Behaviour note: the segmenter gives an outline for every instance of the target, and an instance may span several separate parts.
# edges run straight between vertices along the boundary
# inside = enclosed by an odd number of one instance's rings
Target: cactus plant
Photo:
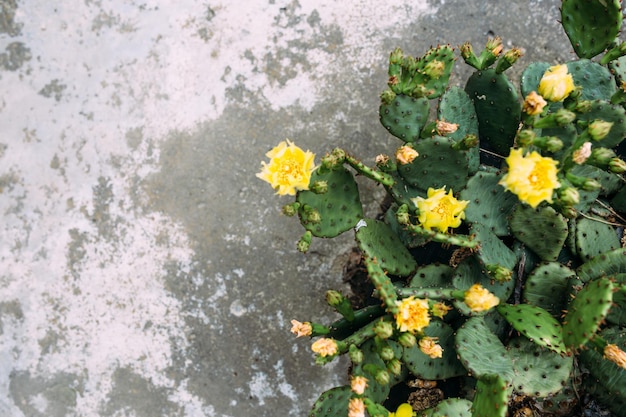
[[[388,84],[380,97],[380,123],[401,142],[393,155],[378,155],[373,168],[341,149],[332,150],[310,174],[309,186],[303,183],[307,170],[294,183],[276,182],[268,174],[258,175],[286,195],[297,189],[295,203],[284,206],[283,213],[297,216],[306,231],[297,246],[303,252],[315,243],[313,238],[330,238],[352,230],[377,302],[356,310],[338,290],[328,291],[327,302],[343,317],[331,324],[293,322],[293,334],[317,338],[311,347],[321,365],[345,354],[351,359],[350,378],[360,384],[332,388],[317,399],[309,416],[387,417],[403,398],[386,399],[397,394],[393,386],[409,379],[458,381],[458,395],[420,412],[422,416],[505,416],[514,398],[522,396],[548,411],[564,403],[569,411],[577,402],[572,393],[581,389],[623,416],[626,402],[626,238],[626,162],[622,159],[626,126],[626,90],[624,86],[626,46],[615,39],[622,22],[619,0],[562,0],[562,25],[579,59],[553,66],[545,62],[531,63],[520,75],[521,98],[506,72],[521,54],[516,47],[505,51],[500,38],[488,40],[484,49],[476,54],[468,42],[460,47],[461,58],[475,70],[463,88],[448,85],[456,53],[449,45],[433,47],[416,59],[396,48],[389,56]],[[389,202],[378,219],[364,218],[357,175],[383,185]],[[286,162],[270,151],[275,172],[291,172],[295,159]]]

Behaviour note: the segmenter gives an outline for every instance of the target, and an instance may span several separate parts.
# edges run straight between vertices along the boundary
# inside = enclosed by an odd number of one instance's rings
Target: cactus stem
[[[475,240],[470,236],[464,235],[453,235],[439,232],[432,230],[428,230],[418,225],[410,224],[410,223],[406,225],[407,230],[413,233],[429,238],[434,241],[442,243],[474,249],[478,248],[479,242]]]
[[[395,181],[392,176],[384,172],[376,171],[365,165],[360,161],[346,153],[345,160],[347,163],[361,174],[383,185],[390,187],[394,185]]]

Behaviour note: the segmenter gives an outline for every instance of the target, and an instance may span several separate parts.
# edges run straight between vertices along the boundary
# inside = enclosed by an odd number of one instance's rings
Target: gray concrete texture
[[[0,416],[304,416],[321,391],[345,382],[346,361],[315,367],[308,340],[296,339],[289,332],[291,319],[327,321],[336,318],[324,304],[323,293],[328,288],[345,290],[341,273],[353,239],[350,233],[331,241],[315,240],[308,255],[299,254],[294,247],[302,231],[297,221],[280,215],[280,206],[292,200],[275,196],[272,188],[255,177],[266,152],[286,137],[320,155],[339,145],[371,165],[377,153],[392,151],[399,143],[378,124],[378,94],[385,88],[387,55],[397,45],[414,56],[441,42],[457,46],[468,40],[481,47],[489,36],[501,35],[506,46],[520,46],[526,53],[519,67],[538,58],[554,63],[574,58],[566,38],[557,23],[559,0],[395,0],[299,0],[83,0],[0,0],[0,399]],[[363,182],[362,194],[369,214],[376,213],[382,192]],[[461,84],[470,72],[459,62],[453,81]]]

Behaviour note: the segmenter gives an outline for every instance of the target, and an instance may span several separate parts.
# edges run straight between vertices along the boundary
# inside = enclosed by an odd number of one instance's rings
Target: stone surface
[[[309,255],[298,254],[294,246],[302,231],[295,219],[285,219],[278,210],[291,200],[275,196],[271,188],[254,177],[266,152],[285,136],[320,155],[341,145],[370,165],[377,154],[399,145],[377,122],[378,94],[385,88],[387,55],[397,45],[414,56],[439,43],[482,45],[488,36],[500,35],[507,46],[520,46],[527,52],[520,66],[537,59],[555,62],[574,58],[557,22],[559,0],[499,1],[354,0],[350,2],[281,0],[205,1],[108,0],[96,1],[0,0],[0,348],[0,416],[304,416],[321,391],[344,382],[345,362],[315,367],[308,340],[295,340],[289,332],[291,319],[328,321],[334,317],[324,305],[323,293],[327,288],[343,289],[342,268],[353,241],[349,233],[333,241],[314,240]],[[364,183],[362,193],[369,213],[375,213],[382,192]],[[454,82],[463,83],[470,70],[455,71]]]

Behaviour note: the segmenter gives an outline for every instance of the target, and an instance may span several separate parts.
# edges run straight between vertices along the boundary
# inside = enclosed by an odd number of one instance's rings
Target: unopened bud
[[[580,203],[580,195],[578,191],[575,187],[561,187],[557,190],[559,197],[560,201],[567,206],[574,206]]]
[[[506,282],[512,279],[512,271],[504,266],[497,264],[487,264],[486,268],[489,273],[496,281],[501,282]]]
[[[390,104],[394,101],[396,97],[396,93],[390,89],[385,89],[381,94],[381,99],[382,103],[389,105]],[[391,78],[390,79],[389,84],[394,85],[398,83],[397,77],[391,77],[395,79],[395,83],[393,84]]]
[[[303,220],[304,220],[308,223],[317,224],[321,222],[321,218],[320,214],[318,210],[310,206],[306,205],[303,206],[302,214]]]
[[[332,170],[337,166],[343,164],[346,156],[344,151],[336,147],[330,154],[325,155],[322,159],[321,164],[325,169]]]
[[[522,147],[527,147],[533,145],[534,141],[536,137],[536,133],[533,130],[529,129],[523,129],[517,132],[516,139],[515,139],[517,144]]]
[[[602,120],[596,120],[589,124],[588,129],[589,134],[591,138],[597,141],[604,139],[608,134],[613,126],[613,122],[609,122]]]
[[[576,118],[576,114],[573,112],[563,109],[559,109],[555,114],[555,119],[558,125],[563,126],[567,124],[572,123]]]
[[[282,213],[287,216],[291,217],[297,214],[300,204],[299,202],[293,202],[295,203],[284,205],[282,208]]]
[[[591,150],[590,162],[597,166],[603,167],[607,167],[612,159],[616,157],[616,153],[611,149],[602,147],[598,147]]]
[[[310,190],[316,194],[323,194],[327,193],[328,189],[328,181],[318,180],[312,184]]]
[[[349,346],[348,356],[349,355],[351,362],[355,364],[359,364],[363,362],[364,358],[364,354],[363,353],[356,345],[353,344]]]
[[[538,147],[552,153],[559,151],[563,148],[563,144],[562,140],[555,136],[549,136],[547,137],[538,137],[534,140],[533,144]]]
[[[575,108],[574,108],[576,112],[581,113],[586,113],[590,111],[592,107],[592,101],[588,100],[580,100],[576,103]],[[573,90],[576,91],[578,90]]]
[[[614,173],[619,174],[626,172],[626,162],[618,157],[614,157],[609,163],[609,170]]]
[[[339,292],[335,290],[328,290],[326,293],[326,301],[331,307],[335,307],[342,303],[344,301],[345,297]]]
[[[404,347],[409,348],[414,347],[417,342],[415,335],[409,332],[406,332],[401,334],[398,338],[398,342]]]
[[[389,322],[382,320],[375,324],[374,331],[376,335],[377,336],[382,339],[387,339],[393,335],[393,331],[394,331],[393,325]]]
[[[496,56],[499,56],[503,49],[502,41],[500,37],[496,37],[492,39],[488,39],[488,40],[486,44],[486,49]]]
[[[509,50],[501,57],[496,66],[496,73],[501,73],[505,71],[513,65],[523,54],[522,50],[516,47]]]
[[[375,380],[381,385],[388,385],[390,380],[390,376],[388,371],[384,370],[379,370],[375,375]]]
[[[396,376],[400,375],[402,371],[402,366],[401,361],[396,358],[395,358],[387,362],[387,368],[390,373]]]
[[[297,247],[298,251],[305,253],[307,252],[310,246],[312,239],[312,232],[307,230],[303,235],[299,241],[298,240]]]
[[[395,354],[393,350],[390,346],[385,346],[380,349],[379,356],[385,361],[389,361],[395,358]]]
[[[444,73],[445,69],[445,63],[439,60],[434,60],[429,62],[424,68],[424,73],[432,79],[437,79],[441,77]]]

